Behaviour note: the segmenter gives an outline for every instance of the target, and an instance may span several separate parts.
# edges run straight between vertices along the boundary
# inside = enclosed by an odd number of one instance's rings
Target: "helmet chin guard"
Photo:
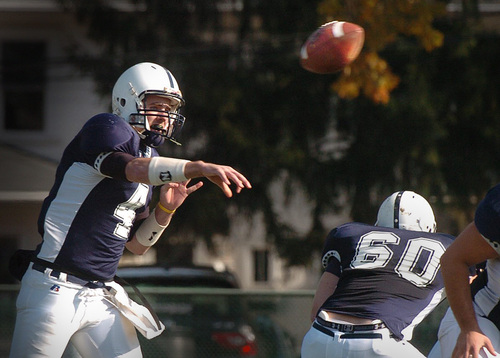
[[[185,117],[178,112],[185,103],[176,80],[170,71],[160,65],[146,62],[135,65],[126,70],[118,79],[115,84],[112,93],[112,103],[113,113],[117,114],[125,120],[132,126],[137,128],[142,139],[145,140],[147,145],[156,146],[161,145],[165,138],[170,140],[176,144],[180,145],[177,139],[185,122]],[[175,104],[173,110],[168,110],[160,111],[157,109],[147,108],[146,99],[148,95],[154,95],[164,97],[168,97]],[[147,118],[148,115],[166,117],[166,122],[169,123],[167,128],[150,128]]]
[[[154,148],[158,147],[164,143],[165,139],[161,134],[149,131],[150,130],[145,130],[144,132],[140,134],[141,137],[146,145]]]
[[[158,114],[158,110],[156,108],[154,114],[150,114],[151,110],[140,110],[144,113],[134,113],[129,116],[129,123],[131,126],[139,128],[138,132],[141,138],[146,141],[146,144],[150,146],[156,147],[164,143],[164,138],[168,139],[177,145],[181,145],[176,139],[180,133],[184,123],[185,119],[182,115],[172,112],[162,111],[162,114]],[[166,118],[165,122],[168,123],[166,128],[156,125],[150,126],[147,117],[148,115]]]
[[[394,193],[383,201],[378,212],[376,226],[394,228],[417,231],[432,232],[436,232],[436,224],[434,214],[432,208],[425,198],[412,191],[400,191]]]

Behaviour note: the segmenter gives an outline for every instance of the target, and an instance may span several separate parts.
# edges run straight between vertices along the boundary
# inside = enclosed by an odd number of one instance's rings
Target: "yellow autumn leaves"
[[[446,13],[445,4],[438,2],[419,0],[325,0],[319,4],[318,13],[323,21],[341,20],[355,23],[365,28],[365,42],[363,50],[357,59],[350,65],[345,68],[338,78],[332,85],[332,89],[342,98],[356,98],[362,94],[376,103],[386,104],[389,100],[391,92],[398,86],[400,79],[392,70],[385,59],[379,56],[380,52],[400,36],[414,37],[427,52],[443,45],[443,34],[432,26],[434,19],[444,16]]]

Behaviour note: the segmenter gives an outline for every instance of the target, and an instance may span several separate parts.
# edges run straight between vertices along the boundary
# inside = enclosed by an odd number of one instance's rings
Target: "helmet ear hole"
[[[126,103],[126,99],[125,98],[121,98],[120,97],[119,102],[122,107],[125,107]]]

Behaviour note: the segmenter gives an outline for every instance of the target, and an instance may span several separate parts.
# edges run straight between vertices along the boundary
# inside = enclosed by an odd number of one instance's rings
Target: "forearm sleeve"
[[[113,178],[123,180],[127,180],[125,172],[125,169],[128,163],[136,158],[128,153],[120,152],[109,152],[107,153],[101,153],[96,160],[94,167],[104,175]]]

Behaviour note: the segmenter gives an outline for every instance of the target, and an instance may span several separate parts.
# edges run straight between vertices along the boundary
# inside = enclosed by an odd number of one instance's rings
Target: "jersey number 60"
[[[432,283],[437,274],[440,267],[440,259],[446,248],[439,241],[428,238],[421,237],[408,240],[400,259],[393,269],[402,277],[419,287],[424,287]],[[350,265],[354,269],[373,269],[386,267],[394,256],[394,253],[388,245],[399,245],[401,240],[398,236],[393,233],[385,232],[378,232],[374,231],[366,234],[360,238],[357,246],[356,253]]]

